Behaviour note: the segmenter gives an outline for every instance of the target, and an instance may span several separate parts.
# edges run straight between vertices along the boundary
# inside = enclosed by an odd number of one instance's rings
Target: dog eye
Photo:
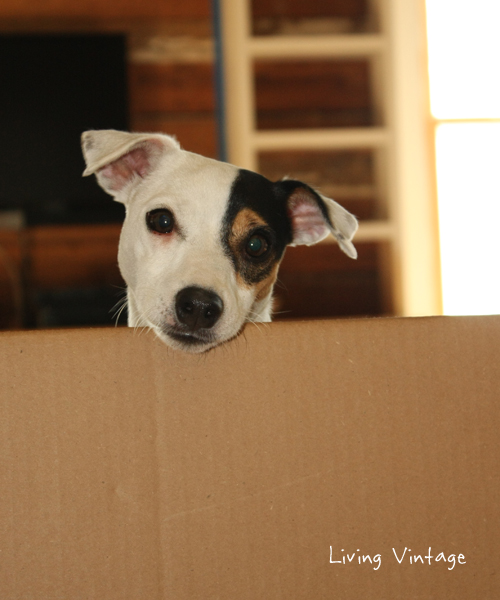
[[[257,234],[253,234],[248,240],[245,248],[246,252],[249,256],[254,258],[261,257],[267,252],[269,248],[269,244],[267,240],[264,236]]]
[[[146,222],[149,229],[154,232],[161,234],[166,234],[171,233],[174,227],[174,219],[173,215],[169,210],[165,209],[157,209],[150,212],[146,214]]]

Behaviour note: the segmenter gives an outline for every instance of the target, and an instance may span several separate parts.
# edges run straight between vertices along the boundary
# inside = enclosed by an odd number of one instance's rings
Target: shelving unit
[[[244,168],[259,170],[258,154],[263,151],[365,149],[373,151],[376,167],[376,182],[380,219],[361,222],[355,241],[384,243],[384,263],[381,267],[386,304],[394,314],[409,316],[439,314],[441,305],[438,260],[436,214],[432,189],[427,134],[425,123],[427,103],[423,25],[423,2],[419,0],[372,0],[372,9],[377,33],[352,34],[256,36],[252,34],[251,0],[219,0],[222,25],[222,42],[224,62],[225,126],[229,161]],[[256,113],[254,62],[258,60],[342,59],[359,57],[368,58],[371,70],[376,125],[371,127],[286,130],[257,130]]]

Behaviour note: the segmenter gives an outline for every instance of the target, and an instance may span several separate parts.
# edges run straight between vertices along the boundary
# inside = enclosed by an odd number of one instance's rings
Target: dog
[[[119,241],[118,264],[127,287],[128,326],[150,328],[170,347],[193,353],[204,352],[238,335],[245,322],[270,322],[272,310],[272,293],[279,266],[287,246],[316,244],[331,233],[336,239],[342,251],[352,258],[358,257],[352,241],[358,226],[356,218],[334,201],[321,195],[303,182],[288,179],[273,182],[259,174],[182,150],[175,138],[164,134],[132,133],[110,130],[96,130],[82,133],[82,147],[86,165],[84,176],[95,174],[101,187],[126,207],[126,214]]]

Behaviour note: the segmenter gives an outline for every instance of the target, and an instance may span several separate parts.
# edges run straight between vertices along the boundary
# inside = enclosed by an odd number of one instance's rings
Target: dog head
[[[129,326],[150,326],[167,345],[191,352],[202,352],[237,335],[245,321],[270,321],[272,290],[286,245],[315,244],[331,233],[348,256],[356,259],[356,251],[351,241],[357,228],[357,220],[336,202],[322,196],[302,182],[291,180],[272,182],[259,174],[182,150],[174,138],[160,134],[134,134],[110,130],[85,132],[82,136],[82,145],[87,167],[83,175],[95,174],[101,187],[126,207],[126,215],[121,234],[118,255],[119,268],[128,287]]]

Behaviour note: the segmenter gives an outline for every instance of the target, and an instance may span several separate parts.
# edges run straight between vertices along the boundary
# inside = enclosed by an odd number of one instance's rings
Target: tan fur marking
[[[246,235],[249,230],[255,227],[264,226],[268,224],[256,213],[248,208],[244,208],[239,212],[234,220],[232,228],[231,237],[229,241],[233,251],[237,248],[233,246],[233,242],[237,242]]]
[[[246,289],[250,289],[252,288],[252,284],[250,284],[244,280],[239,271],[237,271],[236,274],[236,278],[237,284],[238,286]]]
[[[259,215],[249,208],[244,208],[239,212],[234,220],[229,239],[229,244],[233,253],[237,256],[239,251],[239,244],[241,241],[247,234],[250,229],[261,226],[266,226],[267,224]],[[242,277],[238,270],[236,274],[237,284],[241,287],[249,289],[253,287],[252,284],[248,284]]]
[[[259,283],[256,287],[256,294],[255,301],[258,302],[264,299],[270,293],[277,278],[279,263],[277,263],[273,268],[269,276]]]

